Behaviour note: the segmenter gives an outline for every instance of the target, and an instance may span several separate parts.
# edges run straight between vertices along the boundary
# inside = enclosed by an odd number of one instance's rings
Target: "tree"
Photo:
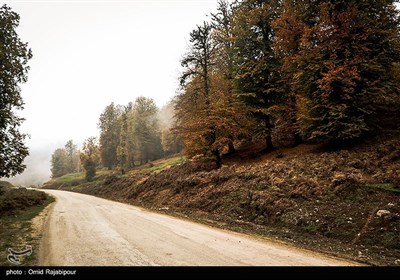
[[[178,98],[176,109],[179,120],[178,127],[187,148],[191,147],[187,152],[193,155],[197,153],[210,154],[214,159],[218,167],[221,166],[222,159],[217,144],[216,146],[217,136],[215,118],[213,118],[212,111],[211,71],[214,64],[215,45],[211,35],[212,27],[209,23],[205,22],[200,26],[196,26],[198,27],[190,33],[190,50],[183,59],[181,63],[184,68],[184,71],[181,77],[181,85],[184,91]]]
[[[282,86],[287,94],[286,102],[287,106],[286,110],[289,121],[286,117],[287,126],[283,129],[287,132],[291,130],[293,138],[293,144],[296,145],[302,142],[300,130],[298,122],[298,107],[299,93],[292,81],[297,77],[296,74],[299,68],[296,62],[296,57],[301,47],[301,39],[305,26],[314,24],[317,16],[317,5],[315,1],[283,0],[281,10],[280,16],[275,19],[272,23],[276,36],[274,42],[274,47],[276,54],[281,61],[281,72]]]
[[[121,108],[120,108],[112,103],[108,105],[100,116],[99,123],[98,125],[100,129],[100,152],[101,158],[103,165],[109,169],[114,168],[117,164],[117,148],[120,141],[119,139],[120,135],[119,119],[121,115]]]
[[[79,172],[80,166],[79,157],[79,153],[76,145],[74,145],[72,140],[70,140],[65,144],[64,148],[59,148],[55,150],[52,156],[51,163],[51,170],[53,178],[62,176],[69,173],[74,173]]]
[[[56,149],[52,155],[51,162],[51,168],[52,178],[55,178],[60,177],[68,173],[69,173],[66,168],[68,159],[67,160],[67,155],[65,149],[61,148],[57,149]]]
[[[98,166],[100,162],[99,148],[96,137],[91,137],[86,140],[85,141],[83,145],[82,152],[80,153],[80,157],[81,163],[86,173],[85,177],[87,181],[90,181],[95,177],[96,173],[96,169]]]
[[[171,128],[166,128],[168,129],[163,129],[161,132],[161,142],[164,153],[165,156],[176,154],[182,151],[183,147],[183,144],[181,139],[177,132],[175,131]]]
[[[257,136],[264,138],[266,143],[265,152],[274,149],[272,141],[272,131],[274,124],[274,115],[278,114],[281,110],[280,106],[286,98],[280,72],[280,60],[276,55],[273,48],[275,33],[271,23],[279,16],[280,6],[280,1],[276,0],[244,0],[235,11],[233,20],[234,48],[235,85],[241,98],[249,107],[254,117],[259,121],[255,131]]]
[[[378,120],[391,108],[399,106],[392,101],[398,100],[400,90],[398,81],[393,74],[393,66],[400,60],[399,45],[399,15],[394,6],[395,1],[387,0],[371,1],[367,0],[355,1],[310,1],[286,1],[287,10],[295,5],[295,9],[283,15],[278,25],[282,33],[278,35],[280,44],[286,55],[285,61],[292,72],[292,88],[296,95],[297,116],[302,134],[307,140],[336,142],[356,139],[375,129]],[[294,30],[296,36],[287,36],[288,32]],[[312,13],[306,9],[313,6]]]
[[[134,144],[134,159],[142,164],[155,159],[162,157],[163,153],[161,143],[161,138],[157,115],[158,109],[153,99],[144,97],[138,97],[133,105],[130,121],[132,129],[132,134],[134,138],[133,142]]]
[[[161,142],[164,155],[169,155],[176,154],[181,152],[183,148],[183,143],[181,138],[177,132],[174,128],[176,123],[175,113],[175,105],[176,100],[172,99],[172,100],[162,107],[159,111],[158,116],[159,124],[161,128]]]
[[[23,101],[20,92],[19,84],[27,81],[27,73],[29,69],[27,65],[28,60],[32,58],[32,53],[27,44],[21,41],[16,31],[21,17],[4,4],[0,9],[0,177],[10,177],[23,172],[25,168],[23,161],[29,153],[28,149],[24,143],[26,135],[19,132],[19,127],[24,120],[16,115],[16,111],[23,109]]]
[[[73,142],[73,140],[69,140],[65,145],[66,161],[66,169],[67,173],[72,173],[79,172],[79,154],[77,148],[77,147]]]
[[[117,155],[118,165],[120,169],[122,174],[125,174],[125,172],[130,166],[130,159],[132,151],[130,148],[131,148],[129,144],[129,131],[130,133],[128,118],[129,113],[132,109],[131,106],[126,106],[119,119],[120,125],[119,123],[120,128],[119,145],[118,143],[117,151]],[[133,163],[134,165],[134,161],[133,159]]]
[[[243,138],[249,138],[250,128],[254,124],[250,119],[250,112],[237,94],[234,85],[235,79],[235,57],[234,42],[235,38],[233,33],[234,15],[238,6],[227,1],[221,0],[218,3],[217,12],[211,14],[211,22],[213,27],[212,36],[215,46],[215,54],[214,65],[211,77],[213,108],[214,113],[218,118],[216,124],[217,136],[219,145],[223,150],[223,145],[227,145],[228,154],[233,154],[235,151],[234,142]]]

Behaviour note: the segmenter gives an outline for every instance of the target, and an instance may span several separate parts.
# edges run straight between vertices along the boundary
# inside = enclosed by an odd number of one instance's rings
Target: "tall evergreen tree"
[[[77,149],[77,147],[73,142],[73,140],[69,140],[65,145],[64,150],[65,148],[66,160],[66,169],[67,173],[74,173],[79,171],[79,153]]]
[[[281,83],[280,60],[276,55],[273,48],[275,33],[271,23],[279,16],[280,1],[276,0],[244,0],[235,10],[233,21],[235,76],[235,84],[240,96],[249,106],[254,117],[259,121],[255,131],[257,135],[265,139],[266,151],[274,149],[271,135],[274,124],[273,117],[279,110],[279,106],[285,99],[285,92]]]
[[[119,142],[116,153],[117,155],[117,159],[118,165],[122,174],[125,174],[125,172],[129,167],[129,151],[128,140],[129,142],[128,135],[128,112],[127,108],[124,108],[124,110],[119,119],[120,125],[119,123],[120,131]]]
[[[107,167],[109,170],[117,166],[117,148],[120,141],[119,139],[120,135],[119,119],[121,114],[121,109],[112,103],[106,107],[104,111],[100,116],[99,123],[98,125],[101,131],[100,134],[100,153],[103,166]]]

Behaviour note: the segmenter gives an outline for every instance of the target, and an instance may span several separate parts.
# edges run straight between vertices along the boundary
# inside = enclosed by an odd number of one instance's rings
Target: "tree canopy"
[[[16,112],[22,109],[24,104],[20,92],[21,90],[19,85],[27,81],[27,74],[29,69],[28,62],[32,57],[31,49],[19,37],[16,30],[19,25],[20,16],[4,4],[0,9],[0,177],[10,177],[20,173],[26,168],[23,162],[25,158],[29,153],[24,141],[27,136],[19,131],[19,127],[24,119],[18,116]]]

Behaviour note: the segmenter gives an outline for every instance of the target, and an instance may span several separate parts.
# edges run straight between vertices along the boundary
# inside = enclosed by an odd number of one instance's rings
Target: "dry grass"
[[[400,183],[400,160],[398,156],[400,149],[400,136],[397,132],[381,138],[371,139],[355,146],[339,149],[331,149],[322,145],[301,145],[293,149],[282,149],[253,159],[245,158],[230,158],[222,168],[215,170],[206,164],[188,161],[165,168],[158,169],[153,166],[126,177],[100,181],[95,185],[80,188],[79,191],[155,209],[165,209],[167,206],[170,212],[179,213],[203,220],[215,220],[217,225],[269,235],[273,234],[283,239],[311,248],[346,256],[373,264],[394,264],[400,257]],[[390,210],[390,215],[383,217],[376,216],[376,209]],[[153,173],[150,169],[158,170]]]

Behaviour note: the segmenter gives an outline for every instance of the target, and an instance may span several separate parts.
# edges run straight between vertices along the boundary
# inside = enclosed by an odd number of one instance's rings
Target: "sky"
[[[179,84],[180,60],[187,50],[190,32],[205,20],[210,12],[214,12],[217,6],[217,0],[188,0],[140,1],[136,0],[114,1],[12,1],[2,1],[20,15],[20,25],[17,31],[22,41],[27,42],[33,53],[33,57],[29,62],[28,82],[21,85],[25,109],[17,113],[26,119],[21,127],[21,131],[31,136],[26,142],[31,154],[26,160],[27,168],[23,174],[11,179],[17,185],[37,185],[49,179],[51,155],[56,148],[61,147],[71,138],[78,146],[89,136],[98,136],[99,132],[97,125],[99,116],[106,106],[112,102],[124,105],[142,95],[153,98],[159,107],[166,104],[175,94]]]

